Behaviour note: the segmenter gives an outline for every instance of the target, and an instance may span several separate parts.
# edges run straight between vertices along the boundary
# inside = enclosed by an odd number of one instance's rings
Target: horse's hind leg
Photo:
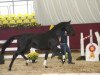
[[[8,70],[10,71],[14,62],[14,61],[18,55],[18,54],[17,50],[13,56],[12,60],[9,66],[9,69]]]
[[[21,51],[20,54],[26,61],[26,65],[28,65],[29,61],[27,57],[26,58],[25,54],[29,49],[30,51],[31,46],[29,45],[27,45],[20,48]]]
[[[26,60],[26,65],[28,65],[28,58],[23,54],[20,55]]]
[[[45,54],[45,59],[43,65],[46,67],[44,68],[48,68],[47,64],[47,60],[49,52],[48,49]]]

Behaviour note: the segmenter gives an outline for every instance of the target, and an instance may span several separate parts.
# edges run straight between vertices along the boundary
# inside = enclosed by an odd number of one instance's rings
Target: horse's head
[[[72,21],[67,21],[69,22],[62,22],[58,24],[60,29],[63,30],[67,31],[67,34],[70,35],[75,35],[75,32],[71,24],[69,23]]]

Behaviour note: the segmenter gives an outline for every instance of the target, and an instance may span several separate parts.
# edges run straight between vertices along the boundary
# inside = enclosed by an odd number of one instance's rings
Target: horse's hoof
[[[11,71],[10,67],[8,70],[9,71]]]
[[[61,63],[64,64],[64,62]]]
[[[65,60],[62,60],[62,64],[66,63],[65,62]]]
[[[54,54],[53,56],[52,54],[51,59],[56,56]]]
[[[48,68],[48,66],[45,66],[45,68]]]
[[[26,66],[28,66],[28,63],[26,63]]]

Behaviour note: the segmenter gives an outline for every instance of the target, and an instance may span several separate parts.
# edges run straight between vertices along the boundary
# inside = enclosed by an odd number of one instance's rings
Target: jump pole
[[[86,37],[83,36],[83,33],[80,33],[80,50],[81,54],[80,57],[77,58],[77,60],[85,60],[85,52],[84,48],[85,50],[84,45],[84,40],[90,38],[90,43],[94,43],[93,42],[92,30],[91,28],[89,33],[91,33]]]
[[[84,59],[83,60],[85,59],[84,46],[84,42],[83,33],[79,34],[81,35],[80,42],[80,49],[81,55],[80,59]]]
[[[93,43],[93,38],[92,29],[90,29],[90,43]]]
[[[100,36],[98,32],[95,32],[95,37],[96,35],[98,45],[99,55],[99,61],[100,59]]]

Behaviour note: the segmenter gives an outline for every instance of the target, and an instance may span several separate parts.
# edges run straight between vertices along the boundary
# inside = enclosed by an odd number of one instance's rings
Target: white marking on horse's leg
[[[61,49],[60,45],[56,46],[60,49]]]
[[[63,55],[63,61],[65,61],[65,55]]]
[[[63,61],[65,59],[65,55],[63,55]]]
[[[46,66],[47,66],[47,60],[44,60],[44,61],[43,65]]]

